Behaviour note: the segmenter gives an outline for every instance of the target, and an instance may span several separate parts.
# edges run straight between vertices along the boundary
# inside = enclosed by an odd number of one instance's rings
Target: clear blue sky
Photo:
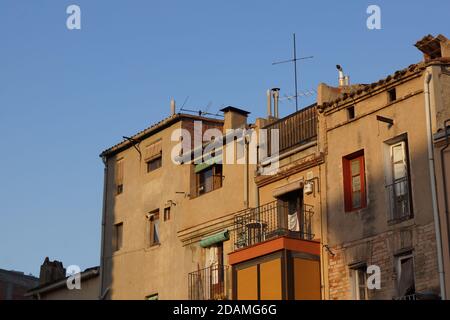
[[[316,88],[319,82],[337,84],[335,64],[341,64],[354,82],[371,83],[422,58],[413,44],[427,33],[450,35],[448,17],[450,2],[442,0],[414,1],[158,1],[43,0],[37,1],[1,0],[0,5],[0,253],[0,268],[13,269],[38,275],[40,265],[46,256],[63,261],[64,265],[76,264],[84,268],[99,264],[103,166],[98,154],[104,149],[120,141],[123,135],[131,135],[168,115],[170,97],[174,97],[179,105],[189,96],[186,106],[193,109],[203,108],[211,102],[210,111],[215,112],[223,106],[232,105],[251,111],[251,119],[265,115],[265,90],[275,86],[281,87],[283,94],[293,94],[292,66],[288,65],[271,66],[273,61],[291,58],[292,32],[297,34],[299,56],[314,55],[314,59],[302,62],[299,66],[301,90]],[[382,11],[382,30],[369,31],[366,27],[366,9],[369,4],[378,4]],[[66,7],[74,3],[81,7],[82,30],[69,31],[66,27]],[[286,102],[281,105],[282,116],[295,110],[292,103]],[[301,101],[301,105],[311,104],[311,100]]]

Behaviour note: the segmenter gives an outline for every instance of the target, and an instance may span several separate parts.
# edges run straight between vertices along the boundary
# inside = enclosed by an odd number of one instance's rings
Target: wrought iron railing
[[[397,180],[393,183],[387,186],[386,187],[389,197],[389,221],[397,221],[407,219],[411,217],[412,215],[410,196],[410,188],[408,179],[407,177]]]
[[[281,236],[287,236],[299,239],[313,240],[314,236],[312,233],[312,227],[311,222],[313,214],[313,206],[307,205],[300,206],[297,210],[290,208],[288,204],[280,201],[275,201],[256,208],[247,209],[236,214],[234,221],[234,225],[232,234],[233,238],[234,250],[240,249]]]
[[[441,300],[440,296],[438,294],[431,292],[417,292],[412,294],[396,297],[394,297],[393,300]]]
[[[226,284],[228,280],[228,266],[222,265],[212,265],[212,266],[192,272],[188,274],[189,300],[223,300],[227,299],[227,295]]]
[[[264,129],[267,129],[267,137],[269,149],[272,144],[270,140],[271,138],[271,129],[279,129],[279,153],[282,153],[295,146],[301,144],[311,141],[317,137],[317,109],[315,103],[314,105],[307,107],[292,114],[267,125]],[[269,152],[271,154],[270,149]]]

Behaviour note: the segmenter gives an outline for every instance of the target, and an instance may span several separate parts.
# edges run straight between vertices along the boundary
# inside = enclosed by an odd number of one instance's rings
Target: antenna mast
[[[297,65],[297,61],[300,60],[310,59],[314,57],[312,56],[297,58],[296,47],[296,37],[294,32],[293,34],[293,59],[282,61],[272,63],[272,65],[283,64],[283,63],[294,62],[294,71],[295,89],[295,93],[294,95],[295,99],[296,111],[298,111],[298,86]]]

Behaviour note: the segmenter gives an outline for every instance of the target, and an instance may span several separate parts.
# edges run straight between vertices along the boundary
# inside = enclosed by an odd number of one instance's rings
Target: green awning
[[[225,230],[220,232],[204,238],[200,241],[200,246],[203,248],[208,247],[214,244],[219,243],[224,241],[229,240],[229,231],[227,230]]]
[[[221,154],[217,156],[207,160],[207,161],[201,163],[196,165],[195,168],[195,173],[197,173],[206,169],[217,163],[221,163],[222,161],[222,156]]]

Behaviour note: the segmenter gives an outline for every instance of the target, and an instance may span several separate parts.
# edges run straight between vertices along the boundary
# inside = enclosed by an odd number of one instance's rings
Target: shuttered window
[[[350,155],[343,158],[343,167],[344,189],[344,193],[345,211],[349,212],[354,210],[361,209],[366,207],[365,173],[364,151],[360,151],[351,155]]]
[[[115,178],[116,194],[120,194],[123,192],[123,188],[124,168],[124,161],[125,160],[121,159],[116,162],[115,173]]]
[[[159,140],[149,145],[145,148],[144,157],[146,162],[147,162],[162,155],[162,140]]]
[[[162,140],[160,140],[146,147],[145,150],[144,155],[147,166],[147,172],[150,172],[155,170],[161,167],[162,165]]]

